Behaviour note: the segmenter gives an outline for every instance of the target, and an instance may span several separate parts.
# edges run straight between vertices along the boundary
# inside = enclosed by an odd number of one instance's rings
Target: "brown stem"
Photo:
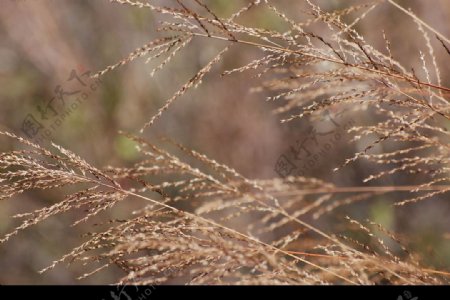
[[[310,57],[339,64],[358,69],[367,71],[381,75],[413,82],[419,85],[426,86],[436,89],[444,91],[450,92],[450,88],[437,85],[431,83],[423,82],[405,75],[400,75],[387,72],[380,70],[370,68],[359,65],[348,63],[334,58],[318,56],[313,54],[308,53],[298,50],[294,50],[286,48],[265,44],[248,41],[237,39],[231,40],[231,39],[219,36],[209,35],[198,33],[193,33],[195,36],[212,38],[221,40],[254,46],[260,48],[265,48],[279,51],[292,53],[299,54]]]

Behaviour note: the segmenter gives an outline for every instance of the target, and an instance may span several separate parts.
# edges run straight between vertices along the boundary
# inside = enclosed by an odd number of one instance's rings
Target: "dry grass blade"
[[[298,176],[264,179],[248,178],[233,168],[166,138],[157,141],[159,146],[141,137],[126,133],[121,133],[135,144],[140,156],[138,161],[128,166],[95,167],[71,151],[55,144],[50,150],[8,132],[0,132],[2,138],[12,139],[25,148],[0,154],[0,200],[10,199],[32,190],[59,189],[70,192],[57,203],[15,216],[23,221],[0,240],[4,242],[26,229],[56,215],[84,209],[82,217],[72,225],[99,219],[104,211],[132,200],[143,204],[135,211],[124,211],[125,219],[108,221],[85,235],[83,243],[41,271],[47,271],[64,262],[74,263],[81,262],[87,266],[80,279],[90,276],[113,265],[123,270],[119,284],[150,284],[175,283],[196,284],[395,284],[449,284],[448,272],[425,267],[392,231],[373,221],[362,222],[348,215],[343,222],[338,212],[349,206],[390,193],[412,193],[410,198],[397,200],[396,206],[437,198],[450,192],[450,134],[445,127],[450,117],[448,98],[450,88],[444,85],[429,32],[433,32],[447,52],[449,40],[414,14],[391,0],[358,5],[327,13],[309,0],[304,1],[306,22],[295,21],[270,1],[251,1],[228,18],[223,18],[201,0],[187,1],[179,0],[160,6],[133,0],[110,0],[114,3],[146,9],[166,17],[158,31],[165,35],[135,50],[124,59],[97,73],[97,77],[144,56],[151,62],[161,59],[151,72],[152,77],[194,40],[219,41],[227,45],[175,93],[141,129],[141,133],[152,126],[176,100],[198,86],[213,67],[220,64],[229,47],[251,48],[262,55],[221,74],[254,72],[261,83],[257,90],[267,92],[276,116],[285,124],[303,118],[313,122],[325,115],[331,118],[330,111],[359,116],[374,115],[372,124],[357,124],[353,120],[343,127],[362,148],[343,163],[342,167],[361,159],[378,167],[361,182],[374,182],[372,186],[341,186],[317,178]],[[383,31],[386,52],[375,49],[355,28],[379,5],[394,6],[415,20],[427,50],[417,56],[422,73],[397,61],[391,50],[391,43]],[[285,32],[253,27],[239,23],[240,18],[255,8],[267,10],[287,28]],[[376,185],[377,180],[400,174],[406,176],[420,175],[415,182],[404,185]],[[323,218],[330,218],[331,229],[324,229]],[[388,143],[384,153],[375,151]]]
[[[199,84],[200,84],[204,76],[210,71],[214,64],[220,61],[222,56],[228,49],[228,47],[224,49],[213,59],[204,67],[198,72],[185,84],[169,99],[166,102],[163,107],[158,110],[158,113],[153,116],[150,121],[145,124],[141,131],[142,132],[149,127],[162,115],[164,111],[168,109],[173,102],[178,98],[185,94],[190,88],[195,88]]]

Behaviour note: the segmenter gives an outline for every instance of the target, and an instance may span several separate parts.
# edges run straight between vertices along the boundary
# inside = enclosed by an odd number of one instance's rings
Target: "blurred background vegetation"
[[[87,84],[86,70],[94,72],[114,63],[159,35],[155,30],[160,20],[148,10],[113,4],[105,0],[0,0],[0,130],[7,130],[23,136],[22,125],[28,114],[39,116],[38,106],[42,107],[54,97],[59,85],[68,93],[81,90],[85,87],[71,75],[76,74]],[[308,120],[295,121],[287,125],[279,123],[279,117],[270,112],[277,104],[264,101],[268,95],[263,92],[252,93],[251,89],[261,82],[247,73],[220,78],[221,72],[241,65],[260,55],[258,50],[243,45],[232,49],[198,89],[183,96],[145,135],[149,139],[161,136],[167,136],[236,169],[249,178],[271,178],[279,175],[273,170],[279,157],[307,134]],[[91,90],[86,97],[52,133],[52,141],[75,152],[95,166],[124,166],[138,159],[132,143],[117,134],[118,130],[137,132],[177,89],[215,55],[224,43],[198,39],[155,77],[150,76],[151,66],[141,59],[105,75],[95,91]],[[450,270],[450,204],[446,196],[397,209],[392,206],[393,201],[406,194],[391,193],[339,211],[330,218],[341,218],[347,214],[359,219],[368,218],[404,235],[410,249],[421,253],[428,263],[436,268]],[[53,218],[22,233],[0,247],[0,284],[77,284],[76,278],[82,274],[79,268],[59,266],[54,270],[39,276],[37,272],[81,242],[80,229],[69,226],[76,216]],[[375,48],[385,51],[382,29],[390,40],[394,57],[405,65],[420,69],[419,51],[427,51],[416,25],[408,18],[390,5],[382,4],[372,11],[357,28]],[[373,166],[359,162],[336,173],[331,170],[364,146],[349,142],[350,136],[344,134],[328,156],[304,172],[304,176],[315,176],[342,186],[360,185],[363,177],[380,171]],[[63,196],[62,190],[46,192],[38,191],[25,194],[0,204],[0,236],[10,231],[17,222],[9,216],[57,202]],[[450,2],[445,0],[404,0],[397,2],[410,8],[425,21],[450,37]],[[240,20],[244,23],[259,27],[283,31],[287,26],[271,12],[255,10]],[[228,0],[206,1],[219,16],[229,16],[248,1]],[[296,20],[308,18],[300,12],[304,1],[281,0],[272,2]],[[450,86],[450,65],[443,49],[436,45],[444,86]],[[111,283],[116,279],[118,270],[112,268],[80,282],[83,283]],[[316,2],[326,11],[341,9],[362,1],[324,0]],[[392,177],[373,183],[379,185],[414,184],[412,178]],[[369,114],[342,117],[348,121],[370,123],[376,117]],[[19,147],[12,140],[1,139],[0,146],[2,151]],[[120,216],[119,207],[103,215],[103,220]],[[65,95],[66,105],[70,105],[78,95]],[[320,225],[327,229],[327,220]],[[89,225],[85,225],[84,231],[89,231]],[[138,207],[139,203],[128,204]]]

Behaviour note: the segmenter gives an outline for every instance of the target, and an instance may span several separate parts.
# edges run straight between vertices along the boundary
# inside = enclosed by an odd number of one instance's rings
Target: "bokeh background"
[[[0,130],[7,130],[23,136],[22,125],[28,115],[39,116],[38,106],[44,107],[56,94],[59,85],[67,94],[86,89],[83,84],[92,84],[83,74],[100,70],[127,56],[132,50],[161,35],[155,30],[162,19],[148,10],[110,3],[106,0],[0,0]],[[242,65],[261,54],[257,49],[243,46],[233,48],[205,79],[203,85],[181,97],[145,135],[149,139],[161,136],[167,136],[236,169],[249,178],[270,178],[279,176],[274,168],[279,157],[289,151],[289,147],[306,136],[309,124],[307,119],[281,125],[278,116],[270,113],[277,103],[264,101],[268,95],[263,92],[253,93],[252,88],[260,85],[260,80],[247,73],[221,78],[221,72]],[[195,41],[154,77],[149,76],[153,66],[140,59],[105,75],[94,90],[89,90],[86,97],[52,132],[52,141],[75,152],[96,166],[124,166],[138,159],[133,144],[117,134],[118,130],[137,132],[176,90],[216,54],[225,44],[204,39]],[[69,227],[77,215],[57,216],[23,232],[0,246],[0,284],[48,284],[111,283],[122,274],[114,267],[82,281],[75,280],[82,274],[82,266],[67,267],[63,265],[42,275],[37,272],[81,242],[80,232],[88,231],[89,226]],[[450,204],[446,197],[401,208],[392,207],[393,201],[406,195],[399,193],[390,193],[342,211],[359,219],[369,218],[406,237],[410,249],[419,252],[429,266],[449,271],[450,266]],[[419,51],[427,51],[424,41],[411,19],[384,2],[371,12],[356,27],[376,49],[384,50],[383,29],[391,43],[393,55],[405,65],[420,70]],[[317,177],[344,186],[361,185],[361,179],[380,170],[361,161],[336,173],[331,170],[364,146],[348,142],[350,136],[345,134],[333,147],[332,153],[304,171],[304,175]],[[0,235],[6,234],[19,223],[10,216],[52,204],[62,198],[64,190],[30,192],[0,204]],[[425,21],[446,36],[450,36],[450,2],[446,0],[404,0],[397,3],[410,8]],[[240,20],[245,24],[284,31],[287,26],[271,13],[257,9]],[[205,0],[219,16],[229,16],[248,1],[228,0]],[[308,18],[299,12],[305,2],[294,0],[271,1],[296,20]],[[433,40],[443,79],[443,86],[450,86],[449,58],[440,45]],[[315,0],[325,10],[330,11],[366,1]],[[376,116],[366,115],[343,115],[341,122],[371,123]],[[376,181],[377,185],[409,184],[414,182],[399,176]],[[15,142],[1,138],[0,151],[19,147]],[[104,220],[121,214],[119,208],[101,216]],[[66,106],[74,102],[75,95],[65,95]],[[137,208],[140,203],[129,203]]]

